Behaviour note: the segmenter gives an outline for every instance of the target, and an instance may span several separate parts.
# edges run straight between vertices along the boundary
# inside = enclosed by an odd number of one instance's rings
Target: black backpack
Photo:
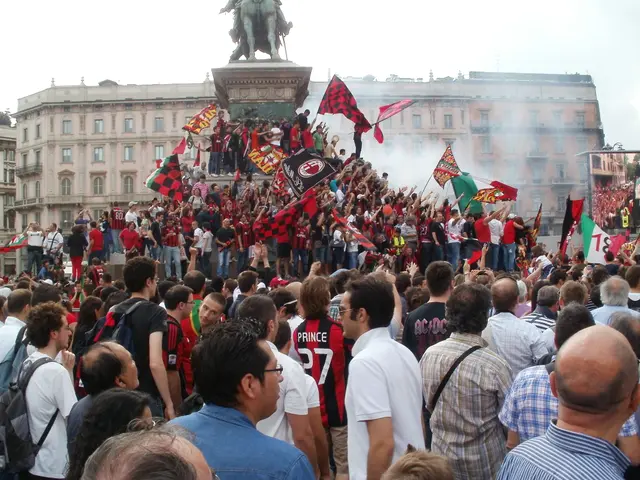
[[[58,410],[54,413],[37,443],[33,442],[30,430],[26,397],[26,389],[31,378],[36,370],[41,366],[54,360],[47,357],[33,362],[25,363],[19,373],[16,383],[12,383],[7,391],[0,396],[0,472],[10,473],[14,474],[27,471],[34,466],[36,457],[53,426],[58,414]]]

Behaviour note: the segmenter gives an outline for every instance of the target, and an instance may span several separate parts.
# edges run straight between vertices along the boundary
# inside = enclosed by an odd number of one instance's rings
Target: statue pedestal
[[[297,108],[301,107],[308,94],[308,88],[312,67],[303,67],[289,61],[260,60],[250,61],[239,60],[230,63],[224,67],[212,70],[218,104],[229,111],[232,120],[257,118],[271,120],[279,120],[283,118],[292,118]]]

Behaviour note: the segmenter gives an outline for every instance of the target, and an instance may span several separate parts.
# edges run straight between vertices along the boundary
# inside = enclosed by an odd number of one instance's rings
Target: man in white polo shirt
[[[345,337],[356,340],[352,350],[353,356],[349,368],[349,378],[346,394],[346,406],[348,422],[348,458],[350,478],[358,480],[379,477],[406,452],[409,444],[420,450],[425,448],[424,435],[422,424],[422,384],[418,363],[412,352],[389,336],[388,328],[394,315],[395,305],[400,303],[399,295],[394,285],[395,277],[391,275],[372,274],[349,285],[341,301],[340,312]]]

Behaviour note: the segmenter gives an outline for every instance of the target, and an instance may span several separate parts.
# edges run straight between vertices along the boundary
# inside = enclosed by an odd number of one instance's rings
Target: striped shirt
[[[549,311],[547,314],[548,308],[539,306],[534,311],[523,317],[520,319],[527,321],[529,323],[534,325],[542,332],[549,328],[555,327],[556,320],[554,318],[550,318],[549,315],[553,313]]]
[[[506,453],[505,435],[498,416],[512,380],[511,370],[507,362],[487,348],[483,348],[474,352],[458,366],[443,391],[431,415],[430,424],[433,433],[432,451],[448,458],[453,469],[456,480],[487,480],[495,478]],[[486,347],[487,343],[478,335],[457,333],[452,333],[450,338],[437,343],[426,350],[420,362],[425,402],[429,405],[442,379],[456,359],[472,346],[479,345]]]
[[[558,400],[552,393],[548,373],[545,366],[536,366],[521,371],[514,380],[498,417],[504,426],[518,433],[521,442],[544,435],[552,421],[558,417]],[[636,436],[638,432],[635,419],[632,415],[622,427],[619,436],[626,437]]]
[[[507,455],[496,480],[570,480],[579,479],[620,480],[624,478],[624,474],[630,463],[629,459],[616,447],[605,440],[562,429],[552,423],[544,436],[537,437],[517,447]]]

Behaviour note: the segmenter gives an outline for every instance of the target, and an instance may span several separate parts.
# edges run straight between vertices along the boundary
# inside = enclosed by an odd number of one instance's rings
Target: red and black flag
[[[534,242],[536,242],[540,230],[542,214],[542,203],[539,208],[539,210],[535,218],[533,227],[531,231],[531,236]]]
[[[568,242],[571,238],[576,227],[580,220],[583,209],[584,199],[576,200],[571,200],[569,196],[567,199],[567,206],[563,223],[561,240],[560,241],[560,251],[563,256],[566,252]]]
[[[325,160],[319,156],[306,150],[301,150],[296,154],[289,157],[282,162],[282,171],[295,195],[300,198],[308,191],[330,176],[335,174],[336,170]]]
[[[363,133],[371,130],[371,125],[364,115],[358,108],[356,100],[344,82],[338,77],[334,75],[325,92],[317,113],[320,114],[341,114],[354,123],[359,132]]]
[[[349,223],[345,218],[339,216],[338,211],[334,209],[332,212],[334,219],[338,224],[351,232],[351,233],[359,243],[363,247],[368,250],[377,250],[374,244],[368,239],[357,229],[351,225]]]
[[[301,214],[307,213],[311,219],[318,213],[318,209],[315,190],[311,189],[301,199],[287,206],[270,219],[266,218],[261,222],[254,223],[253,228],[257,240],[264,240],[273,237],[278,237],[287,234],[289,228],[297,222]]]
[[[433,173],[433,177],[439,185],[443,188],[447,182],[453,178],[462,175],[454,156],[450,145],[447,146]]]
[[[183,178],[177,154],[166,157],[158,169],[149,176],[146,182],[147,187],[159,193],[164,196],[168,196],[174,200],[182,201],[181,180]]]
[[[201,155],[200,144],[198,144],[197,152],[196,157],[194,164],[194,167],[199,166],[200,166],[201,162]]]
[[[415,100],[401,100],[403,101],[396,102],[392,104],[386,105],[379,107],[379,115],[375,124],[374,131],[374,137],[378,142],[382,144],[384,140],[384,136],[379,124],[385,120],[401,112],[405,109],[411,106],[415,103]]]
[[[503,195],[500,199],[502,201],[516,201],[517,199],[518,189],[502,183],[498,181],[494,181],[489,184],[501,191]]]

